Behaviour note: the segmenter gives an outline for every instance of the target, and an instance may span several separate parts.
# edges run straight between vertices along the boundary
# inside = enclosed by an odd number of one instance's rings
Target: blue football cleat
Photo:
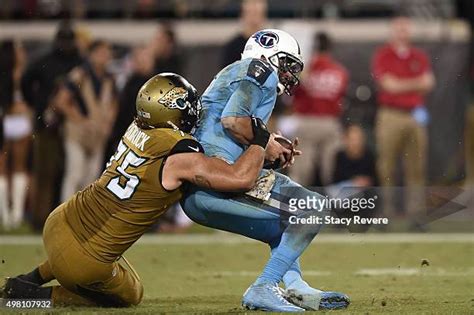
[[[292,303],[307,310],[332,310],[346,308],[350,305],[350,298],[346,295],[338,292],[322,291],[313,288],[309,287],[304,288],[290,289],[292,288],[287,289],[284,295],[287,300]]]
[[[245,308],[251,310],[257,310],[277,312],[304,312],[305,310],[287,301],[284,296],[284,290],[274,284],[266,283],[261,284],[254,284],[247,289],[243,296],[242,305]]]

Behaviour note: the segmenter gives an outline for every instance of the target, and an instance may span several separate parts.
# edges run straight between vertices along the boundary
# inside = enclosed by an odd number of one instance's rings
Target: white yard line
[[[361,269],[355,272],[354,275],[371,276],[384,276],[388,275],[397,276],[413,276],[417,275],[424,276],[460,276],[458,277],[473,276],[474,274],[474,268],[471,268],[463,270],[449,270],[438,268],[423,267],[421,268],[373,268]]]
[[[249,271],[243,270],[241,271],[222,271],[204,272],[200,272],[199,275],[201,276],[226,277],[257,277],[262,272],[256,271]],[[304,275],[307,276],[329,276],[333,274],[334,273],[330,271],[314,270],[304,270]],[[195,271],[191,272],[193,275],[197,275]]]
[[[359,276],[371,276],[375,277],[384,276],[411,276],[434,277],[440,276],[453,277],[467,277],[474,276],[474,268],[470,268],[461,270],[448,270],[441,268],[436,268],[425,267],[421,268],[363,268],[351,273],[352,275]],[[256,277],[261,273],[258,271],[247,271],[249,270],[231,271],[226,270],[222,271],[200,272],[198,276],[203,277]],[[303,270],[304,276],[331,276],[336,273],[332,271],[318,270]],[[196,276],[196,271],[190,271],[189,273]]]
[[[319,243],[347,243],[354,244],[377,243],[474,243],[474,233],[427,233],[423,234],[401,233],[383,233],[378,234],[372,233],[366,233],[364,234],[326,234],[318,235],[312,244],[316,245]],[[142,237],[137,244],[189,245],[204,244],[240,244],[257,242],[250,239],[229,233],[220,232],[209,234],[195,234],[173,235],[156,235],[148,234]],[[6,235],[0,235],[0,245],[35,245],[42,244],[41,236],[37,235],[14,236]]]

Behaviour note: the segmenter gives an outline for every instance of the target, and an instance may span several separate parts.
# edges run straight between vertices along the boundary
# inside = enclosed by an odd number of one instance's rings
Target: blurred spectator
[[[376,192],[372,187],[377,185],[376,167],[375,158],[371,151],[368,148],[366,144],[366,137],[363,129],[359,125],[353,124],[345,126],[344,139],[344,147],[337,153],[336,158],[333,184],[325,187],[325,193],[331,198],[337,198],[341,200],[352,199],[363,199],[368,200],[375,197]],[[376,215],[375,208],[368,208],[363,211],[350,211],[343,207],[333,209],[338,217],[345,218],[349,218],[355,215],[363,217],[372,217]],[[370,226],[356,226],[349,227],[349,231],[354,232],[362,232],[367,230]],[[374,198],[375,206],[377,208],[377,202]]]
[[[75,66],[81,62],[75,43],[75,34],[70,24],[61,23],[56,34],[52,49],[29,65],[26,70],[21,83],[23,95],[26,102],[35,110],[35,127],[33,149],[33,186],[35,190],[33,203],[33,223],[36,229],[41,229],[49,212],[58,202],[58,196],[57,191],[60,184],[63,159],[62,154],[62,143],[58,128],[60,123],[53,111],[47,109],[50,103],[50,99],[59,81]]]
[[[89,47],[91,44],[92,40],[90,31],[87,28],[83,27],[78,27],[75,31],[76,45],[81,56],[85,58],[86,57],[88,53]]]
[[[32,129],[31,112],[28,106],[24,103],[20,88],[20,81],[24,70],[26,59],[26,55],[22,45],[18,42],[11,40],[6,40],[0,43],[0,107],[4,113],[2,124],[3,130],[2,141],[4,141],[4,148],[5,154],[2,154],[0,165],[0,211],[4,227],[9,228],[16,228],[22,223],[28,182],[27,167],[27,162],[30,146]],[[11,198],[8,194],[7,189],[8,175],[11,175],[10,188]],[[12,167],[11,171],[6,172],[6,166],[7,160]],[[11,209],[9,206],[9,199],[11,199]]]
[[[334,169],[334,157],[341,143],[342,133],[339,119],[342,113],[342,102],[348,85],[348,74],[345,68],[331,56],[332,43],[327,33],[317,33],[315,39],[315,45],[314,54],[299,88],[295,91],[293,104],[296,115],[296,133],[300,139],[300,147],[304,153],[290,170],[290,174],[293,179],[303,185],[311,185],[314,180],[315,170],[320,167],[322,184],[326,185],[332,182],[332,176]]]
[[[154,57],[154,70],[155,74],[166,72],[171,72],[179,74],[182,74],[183,69],[182,58],[178,53],[177,42],[175,34],[173,28],[169,25],[160,25],[157,30],[151,42],[150,48],[152,49]]]
[[[336,158],[333,180],[336,185],[345,182],[345,185],[351,187],[367,187],[374,186],[377,181],[376,174],[375,157],[368,149],[366,143],[366,137],[362,128],[357,125],[353,124],[346,127],[344,137],[344,148],[337,153]]]
[[[108,147],[108,154],[105,156],[111,156],[115,151],[118,143],[135,116],[135,107],[136,99],[139,89],[147,80],[153,76],[154,61],[152,51],[147,47],[138,47],[133,51],[132,58],[132,63],[133,71],[120,94],[118,114],[112,131],[112,135]]]
[[[88,55],[85,62],[71,71],[68,76],[66,82],[59,90],[54,101],[54,107],[64,115],[65,134],[64,139],[65,161],[65,171],[61,194],[61,198],[64,202],[76,192],[94,181],[99,176],[102,169],[105,146],[109,138],[116,114],[116,92],[113,78],[107,71],[107,67],[112,57],[110,45],[106,42],[98,40],[91,44]]]
[[[236,61],[241,59],[241,53],[243,52],[246,42],[250,36],[259,30],[263,29],[266,22],[267,12],[267,0],[243,0],[241,8],[240,18],[242,26],[241,32],[224,45],[222,56],[222,68]]]
[[[391,26],[392,32],[390,42],[376,50],[372,63],[372,72],[379,89],[378,94],[378,102],[379,108],[376,120],[376,141],[378,157],[377,166],[381,184],[385,186],[394,186],[396,182],[395,173],[399,159],[403,158],[405,183],[407,187],[406,204],[406,210],[413,214],[424,208],[424,189],[426,173],[427,133],[426,127],[429,120],[428,113],[425,106],[425,95],[433,89],[435,81],[432,71],[428,55],[420,49],[413,47],[410,42],[411,23],[409,19],[404,17],[398,17],[393,20]],[[384,210],[386,214],[395,214],[390,190],[385,188],[384,199]]]

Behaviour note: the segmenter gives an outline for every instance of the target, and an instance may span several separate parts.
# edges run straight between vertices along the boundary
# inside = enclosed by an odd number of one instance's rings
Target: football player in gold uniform
[[[136,102],[137,116],[124,135],[101,177],[54,210],[49,216],[44,226],[43,237],[47,260],[30,273],[7,279],[3,291],[4,298],[51,298],[54,304],[111,306],[119,307],[139,304],[142,298],[143,289],[138,276],[131,266],[123,257],[123,253],[146,232],[159,216],[182,197],[183,183],[188,182],[217,190],[232,191],[252,189],[262,167],[269,134],[264,124],[258,119],[253,120],[254,141],[236,163],[231,165],[219,159],[206,157],[200,144],[189,134],[199,121],[200,100],[195,88],[179,75],[164,73],[155,76],[145,83],[139,91]],[[57,279],[59,286],[43,286],[52,279]]]

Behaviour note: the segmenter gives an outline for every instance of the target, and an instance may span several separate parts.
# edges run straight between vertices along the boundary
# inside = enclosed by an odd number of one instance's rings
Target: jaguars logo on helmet
[[[178,74],[170,73],[161,73],[148,80],[139,90],[136,101],[136,108],[137,114],[136,119],[140,127],[145,129],[154,128],[178,128],[184,132],[189,133],[198,123],[201,110],[201,105],[200,98],[195,88],[186,80]]]
[[[183,88],[179,87],[175,87],[169,91],[166,95],[159,99],[159,103],[171,109],[178,109],[183,110],[186,108],[187,104],[184,102],[177,102],[178,99],[186,99],[188,94],[188,92]]]

